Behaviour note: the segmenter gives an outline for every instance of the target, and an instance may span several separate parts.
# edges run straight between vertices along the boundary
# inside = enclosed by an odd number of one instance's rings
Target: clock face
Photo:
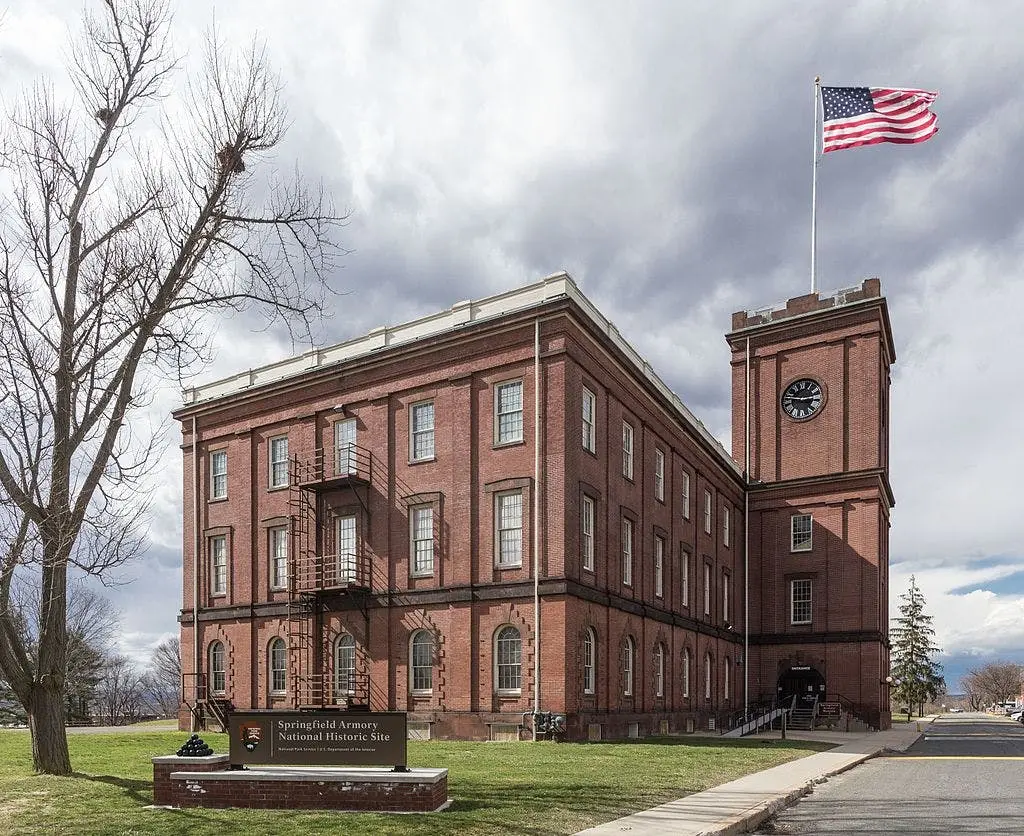
[[[806,419],[811,417],[821,408],[823,401],[823,394],[821,386],[818,382],[812,379],[801,379],[793,382],[786,387],[781,398],[781,405],[786,414],[795,419]]]

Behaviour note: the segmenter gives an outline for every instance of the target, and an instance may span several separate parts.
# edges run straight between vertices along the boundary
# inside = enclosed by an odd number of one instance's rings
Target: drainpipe
[[[533,741],[537,741],[537,715],[540,711],[540,679],[541,667],[539,571],[541,492],[541,473],[540,386],[540,320],[536,318],[534,337],[534,501],[532,527],[533,555],[534,599],[534,688],[533,704],[534,708]]]
[[[750,400],[751,378],[750,338],[746,338],[745,377],[745,421],[744,506],[744,664],[744,716],[749,710],[749,550],[750,546],[749,525],[749,502],[750,470]]]
[[[200,468],[198,446],[197,418],[194,413],[192,420],[193,466],[193,636],[194,688],[193,701],[198,697],[199,679],[201,664],[199,625],[198,619],[200,586],[199,582],[200,564],[200,502],[199,498],[200,484]],[[196,715],[194,709],[190,714],[190,732],[197,732]]]

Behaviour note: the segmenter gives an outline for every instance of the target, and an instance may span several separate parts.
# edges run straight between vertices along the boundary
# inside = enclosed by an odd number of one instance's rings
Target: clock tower
[[[792,299],[781,306],[734,314],[728,341],[732,353],[732,457],[748,472],[749,648],[746,673],[750,700],[796,697],[798,708],[813,708],[816,702],[838,705],[874,728],[887,728],[890,720],[888,630],[888,527],[893,500],[888,465],[890,368],[895,358],[887,307],[878,279],[867,279],[860,285],[826,297],[814,293]]]

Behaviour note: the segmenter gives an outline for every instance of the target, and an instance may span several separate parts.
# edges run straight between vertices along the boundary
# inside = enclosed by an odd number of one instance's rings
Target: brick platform
[[[430,812],[442,809],[448,802],[447,769],[414,769],[406,773],[396,773],[387,768],[265,767],[229,770],[228,755],[217,755],[204,758],[187,758],[172,756],[154,758],[154,803],[177,807],[280,809],[309,809],[381,812]]]

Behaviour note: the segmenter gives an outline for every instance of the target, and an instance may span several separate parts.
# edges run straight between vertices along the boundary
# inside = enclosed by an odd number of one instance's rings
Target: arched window
[[[279,695],[286,693],[287,669],[287,652],[284,640],[280,638],[275,638],[269,644],[269,680],[271,693]]]
[[[685,699],[690,697],[690,678],[691,656],[689,648],[684,648],[683,652],[682,673],[682,695]]]
[[[226,657],[224,644],[220,641],[214,641],[209,647],[209,672],[210,694],[223,695],[226,690]]]
[[[354,694],[355,688],[355,641],[353,636],[349,634],[342,634],[336,640],[334,657],[334,689],[336,697],[344,697]]]
[[[635,644],[632,636],[627,636],[625,640],[623,656],[623,694],[630,697],[633,693],[634,661],[635,659]]]
[[[587,628],[584,635],[583,656],[583,685],[584,693],[590,695],[594,694],[596,689],[596,637],[592,628]]]
[[[496,635],[495,646],[495,674],[498,693],[517,694],[521,693],[521,656],[522,646],[520,632],[512,626],[507,626],[500,629]]]
[[[431,634],[426,630],[418,630],[412,635],[410,655],[410,684],[413,692],[423,694],[432,692],[432,683],[434,644]]]
[[[664,645],[660,642],[656,644],[655,651],[655,697],[664,697]]]
[[[706,699],[711,699],[712,693],[712,658],[710,652],[706,652],[704,659],[705,663],[704,667],[705,678],[704,687]]]

